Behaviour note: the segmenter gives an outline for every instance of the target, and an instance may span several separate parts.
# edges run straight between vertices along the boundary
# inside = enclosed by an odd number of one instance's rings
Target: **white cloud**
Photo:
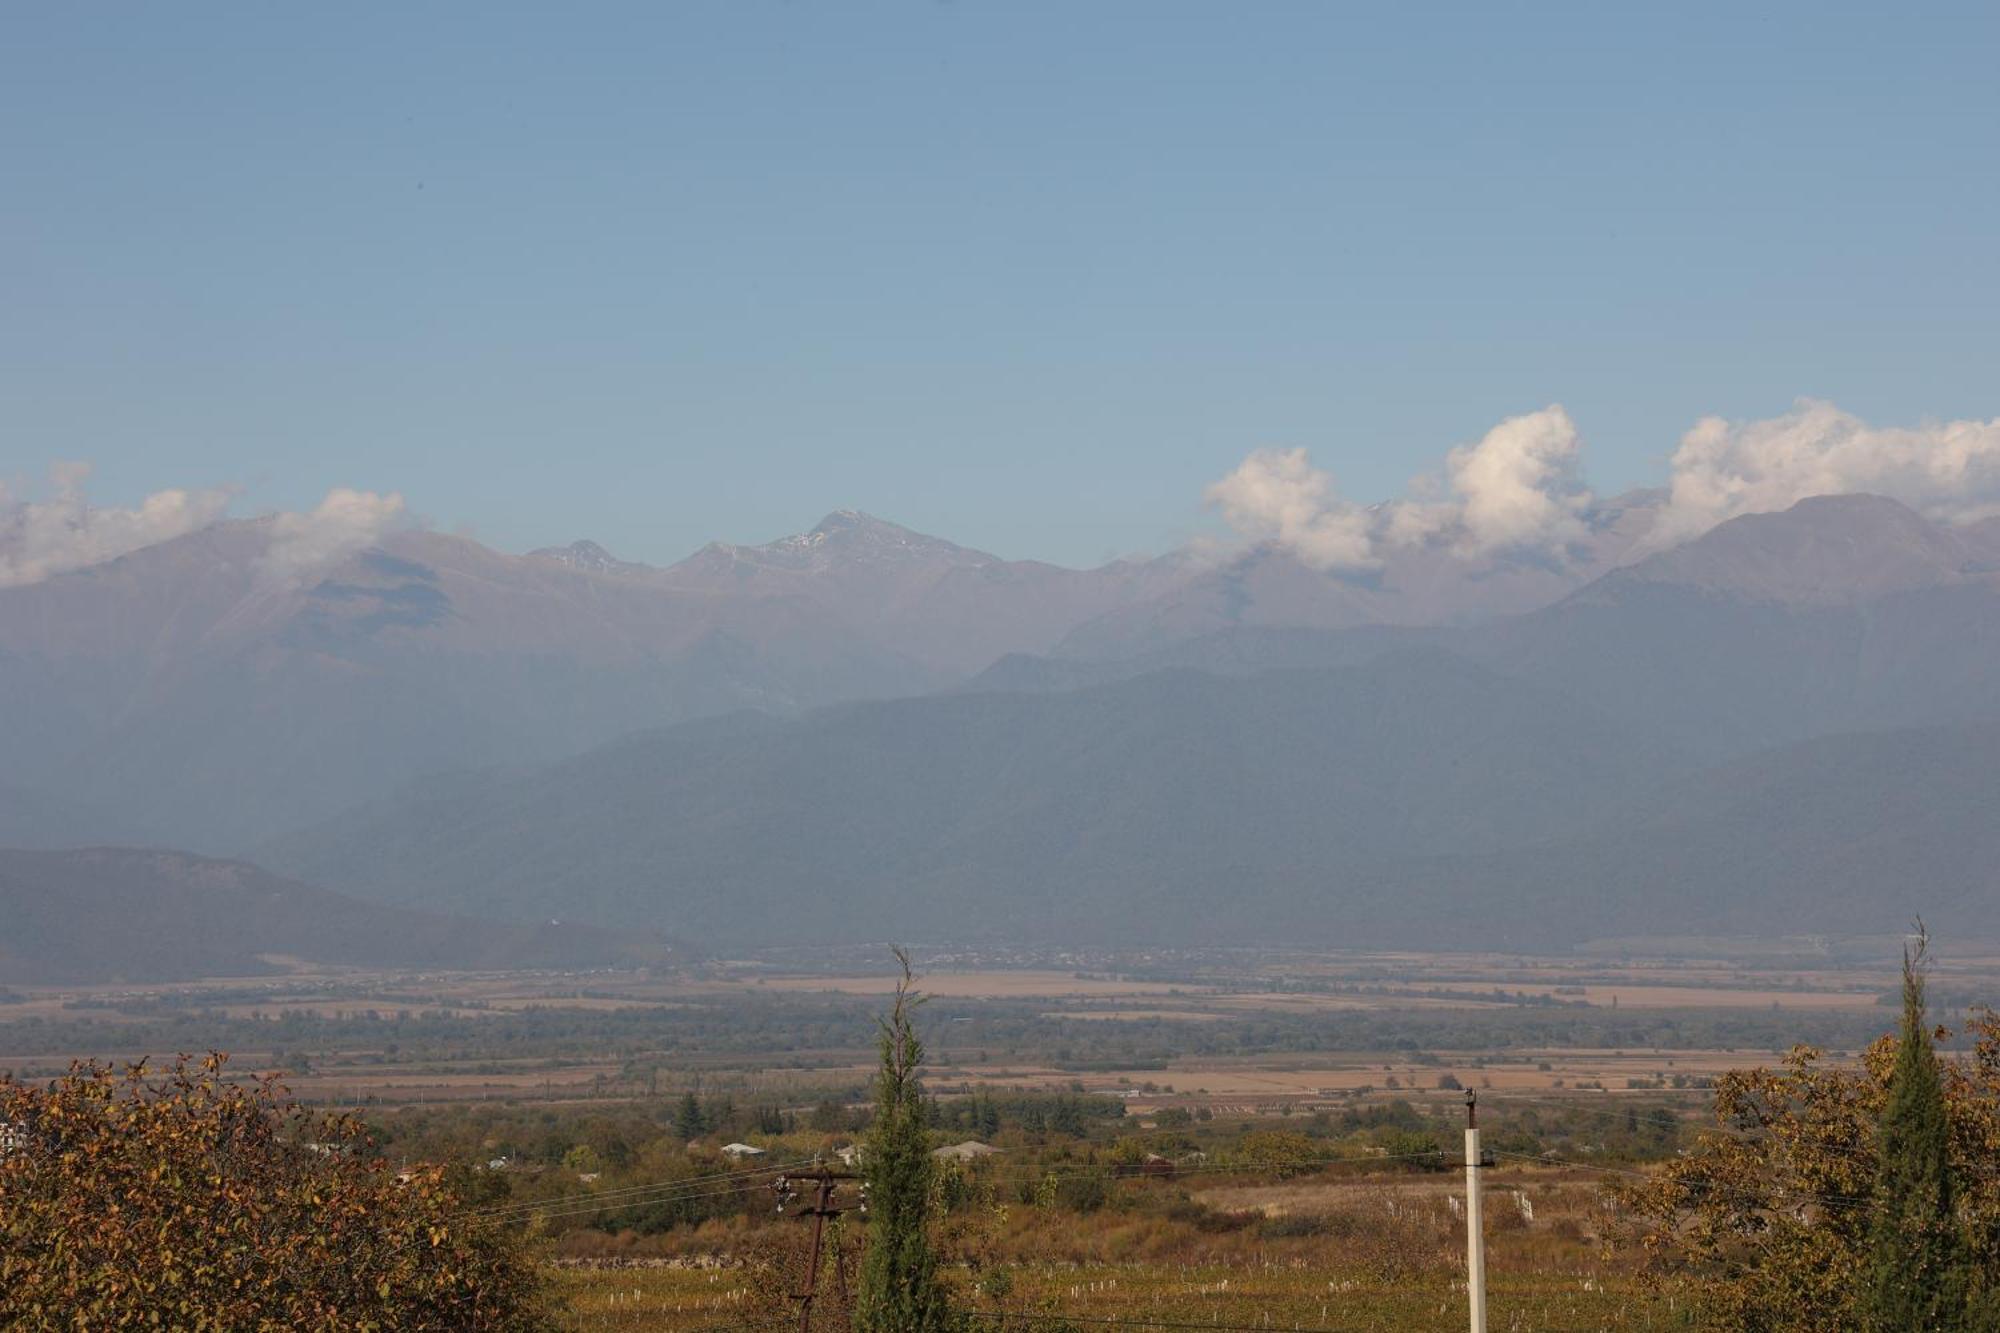
[[[1418,477],[1411,496],[1371,508],[1340,498],[1333,476],[1312,466],[1305,449],[1255,451],[1228,476],[1208,487],[1206,498],[1241,535],[1286,546],[1303,562],[1320,569],[1364,569],[1380,565],[1389,548],[1444,544],[1469,559],[1502,550],[1527,548],[1559,553],[1566,544],[1585,535],[1584,515],[1592,499],[1579,480],[1580,436],[1564,408],[1553,405],[1500,422],[1476,443],[1451,450],[1441,473]]]
[[[1580,436],[1568,413],[1558,404],[1505,420],[1488,432],[1477,445],[1453,449],[1447,460],[1459,549],[1473,555],[1516,546],[1555,550],[1586,535],[1581,515],[1592,499],[1579,480]]]
[[[149,495],[132,509],[90,506],[85,494],[90,465],[72,462],[55,464],[49,471],[54,494],[45,500],[16,499],[0,484],[0,587],[37,583],[58,574],[103,563],[139,549],[196,531],[221,518],[231,498],[228,489],[168,489]]]
[[[280,513],[271,520],[270,543],[259,565],[268,578],[299,580],[325,569],[382,539],[404,512],[404,498],[398,493],[385,494],[335,487],[313,511]]]
[[[1827,402],[1802,398],[1788,414],[1762,420],[1735,423],[1716,416],[1702,419],[1684,435],[1673,457],[1669,500],[1648,544],[1667,545],[1694,537],[1739,514],[1780,510],[1813,495],[1867,492],[1893,497],[1937,519],[1958,520],[1989,514],[2000,499],[2000,420],[1932,422],[1906,428],[1873,426]]]
[[[231,488],[161,490],[129,508],[91,506],[84,491],[92,468],[83,463],[58,463],[50,468],[50,495],[45,499],[18,497],[0,483],[0,588],[37,583],[58,574],[102,564],[131,552],[200,530],[224,518],[232,498]],[[280,512],[269,517],[269,542],[257,565],[266,579],[293,580],[307,577],[378,541],[404,514],[404,497],[336,487],[310,512]]]
[[[1439,469],[1417,477],[1408,494],[1371,507],[1341,498],[1333,476],[1312,466],[1304,450],[1259,450],[1206,493],[1241,536],[1287,545],[1303,562],[1325,570],[1379,567],[1396,549],[1433,548],[1473,561],[1502,551],[1533,551],[1561,559],[1589,536],[1594,495],[1583,483],[1581,434],[1561,405],[1500,421],[1476,443],[1452,449]],[[1636,549],[1652,551],[1693,539],[1733,516],[1784,509],[1809,496],[1864,492],[1896,498],[1934,519],[1959,522],[2000,514],[2000,420],[1931,421],[1910,427],[1877,427],[1824,401],[1803,399],[1783,415],[1748,422],[1705,417],[1686,432],[1672,456],[1666,498]]]
[[[1376,563],[1371,532],[1372,520],[1367,511],[1338,497],[1331,475],[1312,467],[1305,448],[1285,450],[1265,449],[1252,452],[1233,472],[1206,488],[1207,501],[1220,508],[1227,523],[1248,537],[1274,540],[1290,549],[1301,561],[1318,569],[1363,569]]]

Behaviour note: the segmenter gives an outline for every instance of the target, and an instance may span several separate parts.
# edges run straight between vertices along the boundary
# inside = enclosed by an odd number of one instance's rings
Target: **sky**
[[[1302,448],[1355,501],[1387,500],[1504,421],[1561,404],[1598,493],[1664,482],[1669,454],[1701,418],[1776,419],[1810,397],[1881,427],[2000,416],[1994,312],[2000,293],[2000,6],[1384,6],[1138,3],[687,3],[661,5],[17,5],[0,48],[0,482],[32,496],[58,461],[89,462],[94,503],[131,506],[164,487],[233,488],[233,512],[313,508],[334,488],[399,493],[423,520],[514,551],[591,536],[625,558],[669,562],[709,540],[764,541],[851,506],[1001,554],[1078,564],[1171,547],[1220,524],[1213,487],[1252,459]]]

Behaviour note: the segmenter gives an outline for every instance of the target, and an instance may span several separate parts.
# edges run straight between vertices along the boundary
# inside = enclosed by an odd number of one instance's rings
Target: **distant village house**
[[[981,1142],[969,1140],[955,1145],[935,1149],[932,1153],[933,1158],[943,1161],[953,1161],[964,1162],[999,1153],[1001,1150]]]

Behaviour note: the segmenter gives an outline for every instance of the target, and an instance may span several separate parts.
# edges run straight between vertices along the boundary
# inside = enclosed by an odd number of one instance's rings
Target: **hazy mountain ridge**
[[[707,749],[668,735],[583,757],[555,771],[462,787],[447,799],[376,809],[291,840],[271,856],[371,897],[451,903],[516,916],[551,902],[589,919],[686,930],[729,943],[915,938],[1168,943],[1293,941],[1332,945],[1557,948],[1615,934],[1784,934],[1803,920],[1834,934],[1894,931],[1912,910],[1972,932],[2000,905],[2000,822],[1990,818],[1990,793],[2000,786],[2000,726],[1907,729],[1819,738],[1700,772],[1670,752],[1646,751],[1592,772],[1574,767],[1577,751],[1524,755],[1524,768],[1505,771],[1481,754],[1483,778],[1440,791],[1448,755],[1390,772],[1371,759],[1261,771],[1231,746],[1190,751],[1193,735],[1215,742],[1239,729],[1213,718],[1170,731],[1115,714],[1174,697],[1198,678],[1171,673],[1124,684],[1096,730],[1080,720],[1071,694],[1039,722],[1018,696],[867,706],[869,744],[800,738],[811,722],[768,723],[753,745]],[[991,768],[966,766],[948,744],[932,766],[913,765],[895,739],[914,730],[934,749],[941,729],[904,711],[980,702]],[[1500,835],[1492,790],[1501,784],[1538,817]],[[1057,781],[1056,735],[1105,764]],[[1278,773],[1314,784],[1312,792],[1274,800]],[[1397,802],[1429,798],[1428,817],[1397,820]],[[1260,678],[1239,683],[1256,695],[1301,683]],[[748,770],[717,772],[710,764],[731,757]],[[1354,799],[1371,782],[1382,800]],[[1105,768],[1126,778],[1107,790]]]
[[[811,530],[755,546],[713,542],[670,568],[669,574],[689,579],[716,577],[744,579],[763,573],[843,573],[858,567],[922,569],[978,567],[1004,563],[1001,558],[903,527],[857,510],[843,509],[830,514]]]
[[[1654,519],[1663,496],[1658,492],[1640,491],[1599,502],[1586,513],[1586,535],[1557,556],[1529,549],[1470,555],[1430,543],[1389,547],[1379,568],[1327,572],[1309,566],[1284,544],[1266,543],[1195,566],[1190,577],[1147,598],[1079,625],[1057,645],[1053,655],[1070,659],[1119,659],[1159,652],[1181,641],[1239,630],[1276,629],[1344,630],[1371,626],[1419,627],[1468,624],[1526,612],[1550,604],[1632,558]]]
[[[1827,497],[1802,502],[1785,512],[1730,520],[1693,542],[1613,572],[1549,608],[1468,631],[1458,642],[1463,650],[1502,670],[1543,681],[1599,706],[1644,710],[1680,741],[1718,757],[1840,732],[2000,718],[2000,580],[1986,568],[1985,533],[1930,523],[1896,502],[1875,497]]]
[[[1994,573],[2000,522],[1948,528],[1880,497],[1831,497],[1804,502],[1785,512],[1733,519],[1694,541],[1612,571],[1547,607],[1474,625],[1322,628],[1238,624],[1110,656],[1004,658],[973,682],[973,688],[1059,689],[1116,680],[1173,665],[1244,676],[1270,668],[1354,664],[1414,643],[1440,646],[1504,673],[1559,689],[1597,708],[1647,718],[1680,744],[1717,759],[1833,732],[2000,718],[2000,576]]]
[[[75,848],[111,841],[128,844],[156,842],[156,833],[124,822],[116,814],[15,783],[0,781],[0,847],[47,849]]]
[[[1612,573],[1572,600],[1603,599],[1632,583],[1660,583],[1699,589],[1744,600],[1793,605],[1852,605],[1901,592],[1974,583],[1992,586],[2000,569],[1999,524],[1953,527],[1930,521],[1896,501],[1879,496],[1843,495],[1808,498],[1777,515],[1756,515],[1728,520],[1692,542],[1647,557]]]
[[[1642,884],[1633,919],[1702,886],[1612,874],[1624,854],[1716,879],[1675,837],[1727,840],[1728,820],[1713,810],[1670,837],[1655,822],[1688,801],[1675,781],[1726,765],[1830,736],[2000,722],[2000,521],[1945,528],[1879,497],[1832,497],[1725,523],[1685,546],[1637,558],[1530,612],[1467,624],[1342,624],[1344,599],[1395,592],[1315,572],[1270,547],[1212,563],[1188,555],[1081,571],[1000,559],[851,512],[765,547],[711,547],[665,570],[494,552],[461,538],[406,531],[298,587],[267,580],[257,524],[225,524],[90,570],[0,592],[0,719],[10,740],[8,779],[39,791],[0,815],[22,843],[91,842],[93,817],[239,847],[259,840],[289,870],[379,899],[534,921],[548,911],[746,943],[765,931],[859,939],[920,929],[942,936],[1287,937],[1329,908],[1356,939],[1416,938],[1426,916],[1490,891],[1517,903],[1562,902],[1562,921],[1622,935],[1620,884]],[[1959,852],[1983,843],[1955,824],[1930,863],[1889,827],[1877,838],[1972,895]],[[1817,854],[1802,837],[1767,866],[1781,904]],[[1780,804],[1788,782],[1835,797],[1811,771],[1773,769],[1765,780]],[[1102,651],[1070,658],[1047,650],[1089,634]],[[1955,782],[1928,760],[1913,781]],[[1830,821],[1825,845],[1837,847],[1852,821]]]
[[[1685,758],[1631,726],[1443,653],[1422,650],[1346,671],[1275,673],[1244,682],[1182,670],[1060,695],[971,694],[844,707],[794,721],[717,721],[636,738],[533,773],[468,779],[439,794],[413,791],[267,848],[272,864],[385,901],[464,906],[517,918],[553,902],[582,919],[643,924],[719,940],[745,940],[757,932],[872,939],[894,926],[1040,938],[1123,909],[1179,914],[1244,876],[1281,883],[1312,866],[1392,859],[1421,851],[1522,845],[1583,829],[1598,814],[1691,767]]]
[[[7,773],[203,849],[236,848],[433,771],[556,758],[638,728],[749,707],[784,713],[840,700],[913,694],[952,685],[1005,651],[1040,649],[1144,580],[1143,568],[1117,567],[1105,574],[1005,562],[852,513],[731,562],[769,577],[718,576],[702,554],[663,571],[633,566],[591,546],[513,558],[456,536],[400,532],[303,585],[274,580],[260,561],[268,540],[261,520],[220,524],[95,567],[0,591],[0,721],[11,741]]]
[[[1937,930],[1969,937],[1988,928],[2000,899],[2000,822],[1991,818],[1992,792],[2000,787],[2000,723],[1963,727],[1913,728],[1824,737],[1757,754],[1675,784],[1647,806],[1633,807],[1587,837],[1477,857],[1441,857],[1367,871],[1357,880],[1355,927],[1371,939],[1395,938],[1395,905],[1426,905],[1456,923],[1447,933],[1455,943],[1530,948],[1600,937],[1674,934],[1689,926],[1716,935],[1749,936],[1794,933],[1802,923],[1829,934],[1896,931],[1918,912]]]
[[[797,719],[660,732],[527,775],[473,776],[440,802],[405,796],[274,847],[283,864],[358,892],[518,915],[547,900],[599,921],[674,922],[713,938],[870,938],[902,929],[952,937],[1418,941],[1490,900],[1495,920],[1455,935],[1547,944],[1646,930],[1767,928],[1796,913],[1868,930],[1894,929],[1913,901],[1961,914],[1994,897],[1985,865],[1983,744],[2000,754],[2000,595],[1965,530],[1938,528],[1890,501],[1843,498],[1728,523],[1686,547],[1639,561],[1540,611],[1470,627],[1316,629],[1242,625],[1165,644],[1123,661],[1005,658],[959,694],[846,708]],[[1903,783],[1895,799],[1857,802],[1870,781]],[[1822,914],[1815,884],[1842,885]],[[1845,591],[1822,575],[1847,568]]]
[[[550,562],[592,574],[621,574],[642,576],[658,572],[653,566],[620,560],[595,541],[582,539],[563,547],[548,547],[529,551],[524,558]]]
[[[247,863],[206,859],[172,851],[94,848],[65,851],[0,850],[0,912],[9,927],[0,937],[0,982],[47,984],[112,981],[153,982],[216,976],[246,976],[283,970],[270,957],[359,966],[465,969],[666,964],[692,957],[686,946],[658,937],[565,924],[503,925],[381,906],[280,878]]]

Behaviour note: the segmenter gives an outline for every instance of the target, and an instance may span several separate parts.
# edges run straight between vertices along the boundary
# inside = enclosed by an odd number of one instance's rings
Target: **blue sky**
[[[164,486],[240,484],[239,510],[309,506],[332,485],[402,491],[414,512],[511,550],[592,535],[625,557],[668,561],[709,539],[767,540],[849,505],[1006,554],[1080,563],[1172,545],[1208,524],[1201,491],[1255,448],[1306,446],[1355,498],[1384,498],[1504,417],[1560,401],[1583,433],[1587,473],[1600,491],[1660,481],[1673,443],[1702,414],[1767,418],[1812,395],[1879,423],[2000,415],[1994,312],[2000,292],[2000,7],[1182,5],[731,3],[618,6],[14,6],[0,48],[0,477],[32,481],[55,458],[95,463],[94,499],[121,504]]]

